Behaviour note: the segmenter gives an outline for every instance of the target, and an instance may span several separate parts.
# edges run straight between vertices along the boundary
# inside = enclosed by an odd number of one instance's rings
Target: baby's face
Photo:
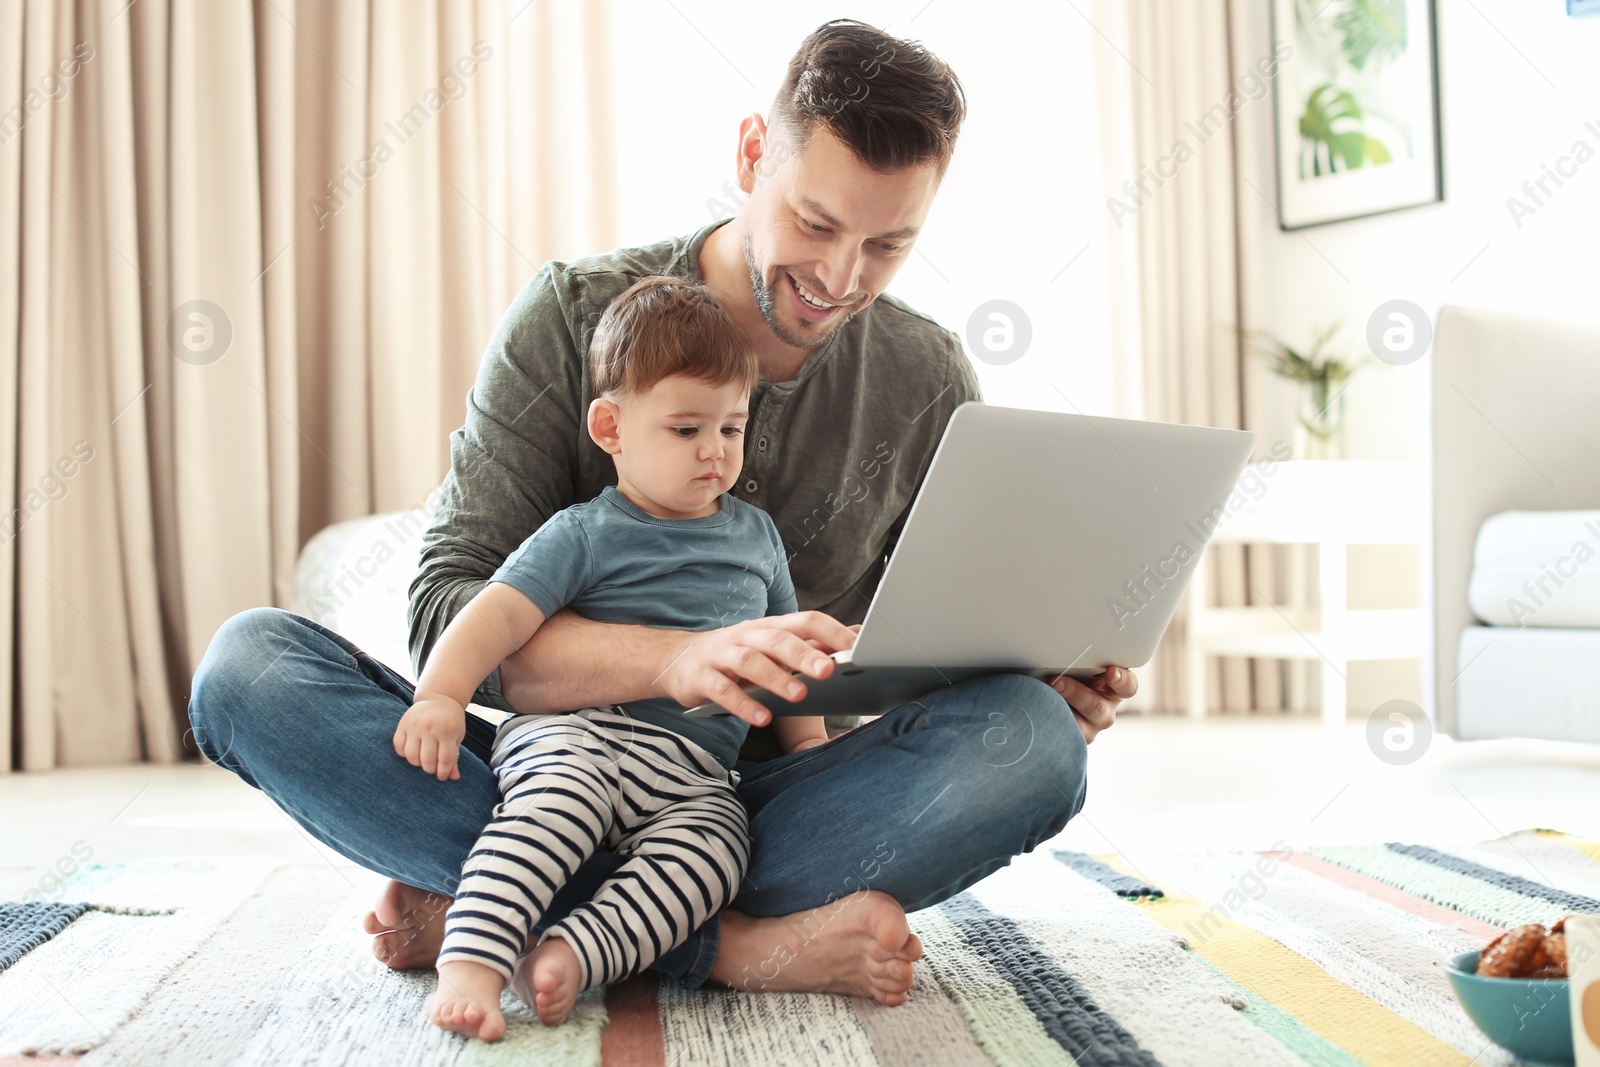
[[[735,484],[742,469],[744,429],[748,418],[748,393],[740,382],[717,386],[681,375],[664,379],[642,395],[622,398],[618,401],[620,449],[614,456],[619,476],[664,509],[688,516],[711,513],[706,508]]]

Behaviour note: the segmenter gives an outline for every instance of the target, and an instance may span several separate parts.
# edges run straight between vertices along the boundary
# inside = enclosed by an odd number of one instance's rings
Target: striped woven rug
[[[1493,842],[1449,847],[1391,844],[1240,853],[1094,857],[1042,847],[944,904],[911,916],[927,950],[908,1003],[888,1010],[853,998],[683,989],[646,976],[583,996],[569,1024],[551,1031],[508,994],[508,1039],[494,1046],[437,1031],[422,1017],[432,973],[390,973],[375,962],[359,925],[382,880],[351,870],[194,859],[86,869],[54,892],[49,903],[88,906],[27,916],[27,907],[0,910],[29,947],[0,976],[0,1065],[205,1064],[554,1065],[558,1067],[688,1067],[701,1064],[843,1064],[879,1067],[1086,1065],[1506,1065],[1515,1062],[1479,1034],[1455,1003],[1438,961],[1481,945],[1505,926],[1600,910],[1600,846],[1554,832],[1526,831]],[[39,872],[0,871],[0,899],[20,900]]]

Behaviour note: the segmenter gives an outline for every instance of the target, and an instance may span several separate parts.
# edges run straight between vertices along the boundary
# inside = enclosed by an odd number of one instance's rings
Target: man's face
[[[620,478],[644,494],[661,509],[682,517],[711,513],[718,497],[732,488],[742,469],[744,428],[748,417],[748,392],[741,383],[715,385],[676,374],[661,381],[642,394],[617,399],[619,438],[614,456]]]
[[[937,169],[932,163],[886,174],[871,170],[823,126],[816,127],[803,153],[790,149],[786,131],[774,131],[766,142],[766,156],[754,166],[754,190],[740,212],[744,253],[756,302],[773,332],[788,345],[812,350],[880,295],[906,261],[938,187]]]

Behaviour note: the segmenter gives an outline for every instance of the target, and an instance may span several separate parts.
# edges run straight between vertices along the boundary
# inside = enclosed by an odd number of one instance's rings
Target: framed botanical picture
[[[1292,51],[1281,64],[1274,86],[1279,225],[1286,231],[1442,201],[1443,191],[1438,95],[1436,28],[1433,0],[1272,0],[1272,37],[1275,48]]]

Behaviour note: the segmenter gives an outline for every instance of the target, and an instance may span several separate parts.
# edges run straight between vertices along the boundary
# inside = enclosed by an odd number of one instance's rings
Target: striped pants
[[[569,714],[524,716],[506,722],[497,736],[490,764],[499,777],[502,800],[464,865],[462,879],[448,917],[439,963],[465,959],[492,967],[509,979],[534,927],[560,887],[601,844],[629,859],[589,900],[544,931],[539,942],[557,934],[567,940],[583,966],[583,988],[612,983],[639,972],[679,944],[733,898],[749,862],[748,817],[728,771],[704,749],[677,734],[629,717],[618,708],[590,708]]]

